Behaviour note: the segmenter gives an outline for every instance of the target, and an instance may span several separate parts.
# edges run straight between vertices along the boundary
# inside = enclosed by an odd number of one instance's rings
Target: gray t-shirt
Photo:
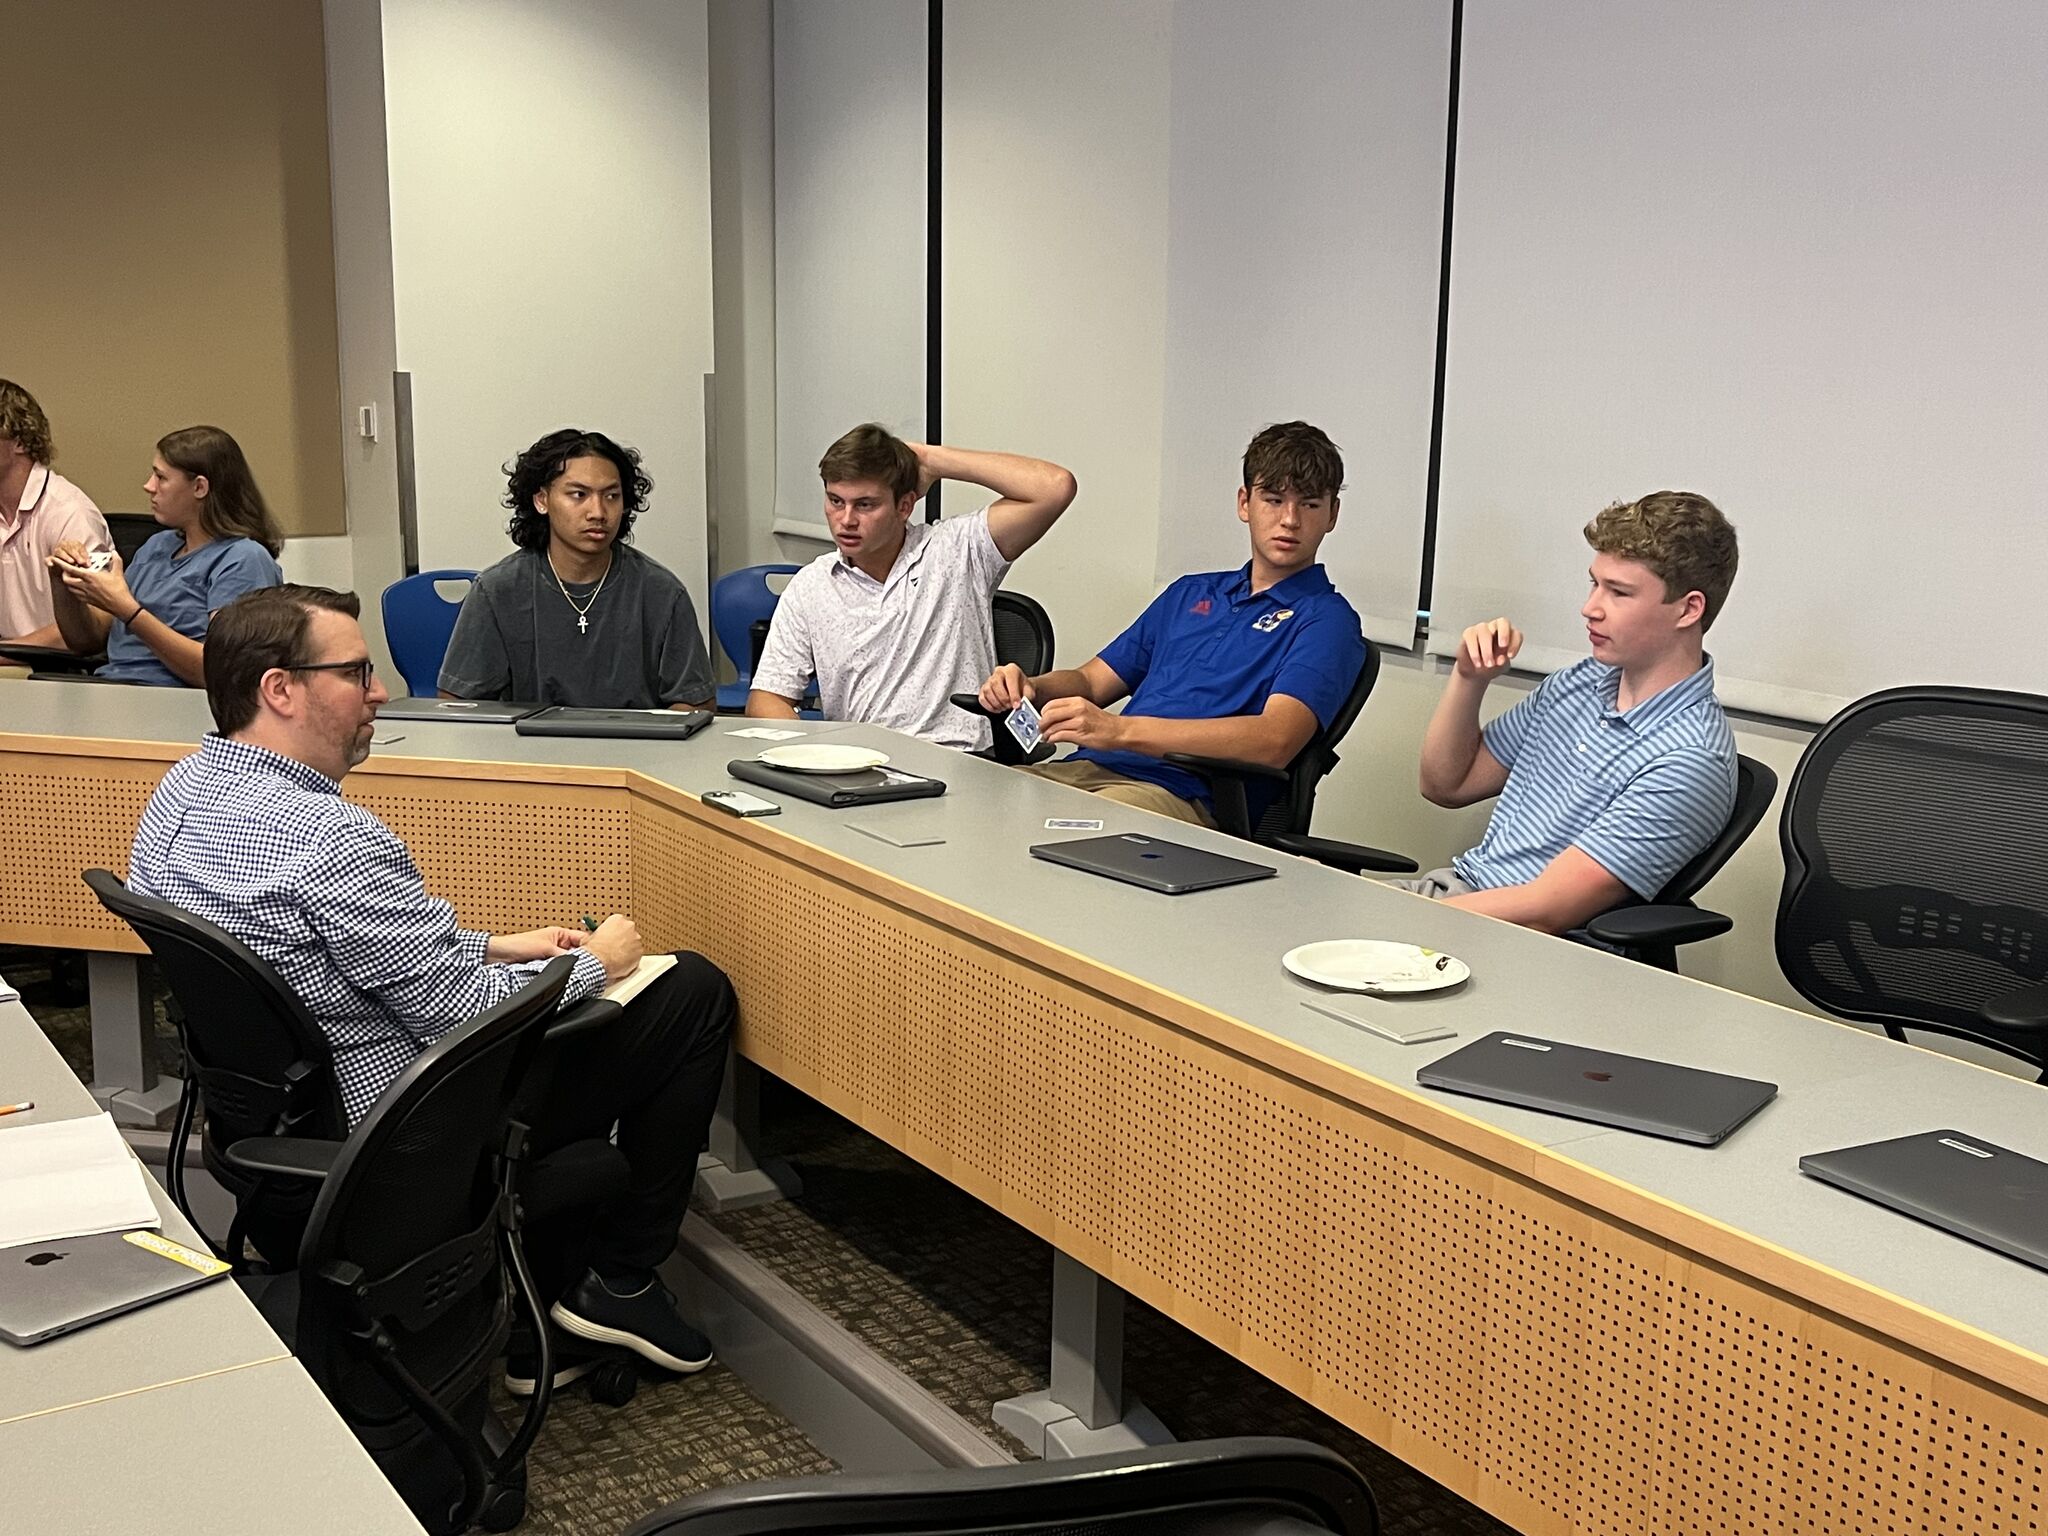
[[[716,691],[703,637],[687,590],[668,569],[628,545],[615,545],[612,565],[601,583],[567,583],[565,599],[543,552],[520,549],[480,574],[463,603],[439,675],[439,689],[454,696],[602,708],[650,708],[712,700]]]

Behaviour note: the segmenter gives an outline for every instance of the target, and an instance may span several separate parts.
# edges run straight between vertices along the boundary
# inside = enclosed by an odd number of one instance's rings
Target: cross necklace
[[[550,572],[565,600],[577,615],[577,626],[580,634],[588,634],[588,614],[601,592],[610,570],[612,562],[609,552],[606,565],[589,597],[580,607],[567,591],[566,585],[554,565],[550,551],[546,556]]]

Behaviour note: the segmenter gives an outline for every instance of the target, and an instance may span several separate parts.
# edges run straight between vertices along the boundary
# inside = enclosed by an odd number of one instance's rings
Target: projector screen
[[[1711,496],[1740,530],[1742,570],[1710,639],[1724,703],[1795,719],[1824,719],[1846,700],[1890,685],[1945,681],[2040,691],[2045,667],[2030,642],[2047,570],[2048,291],[2040,259],[2048,235],[2048,5],[1984,0],[1925,6],[1842,0],[1747,0],[1712,6],[1593,0],[1562,6],[1471,0],[1466,9],[1432,651],[1450,653],[1462,625],[1505,612],[1522,626],[1539,669],[1584,655],[1585,521],[1607,503],[1666,487]]]

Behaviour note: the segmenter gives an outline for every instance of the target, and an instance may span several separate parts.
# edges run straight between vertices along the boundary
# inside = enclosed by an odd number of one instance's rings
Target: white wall
[[[383,639],[378,593],[403,575],[397,456],[392,430],[395,330],[386,139],[381,0],[324,0],[323,13],[341,398],[345,416],[353,417],[360,406],[373,405],[383,429],[374,442],[349,431],[343,435],[344,492],[347,524],[346,559],[324,547],[309,561],[288,542],[284,566],[293,579],[357,589],[364,598],[363,626],[384,677],[398,677]]]
[[[705,4],[700,0],[384,0],[384,27],[398,366],[412,372],[421,560],[425,566],[485,566],[506,554],[503,463],[544,433],[569,424],[599,429],[640,450],[656,488],[634,542],[676,572],[706,615],[704,380],[712,364]]]
[[[714,565],[720,572],[781,559],[770,533],[776,492],[776,293],[774,8],[757,0],[708,0],[709,121],[715,370],[712,519],[717,536]]]
[[[1020,562],[1005,584],[1039,599],[1052,615],[1060,664],[1075,665],[1094,654],[1133,619],[1155,592],[1150,560],[1158,528],[1165,345],[1170,5],[1166,0],[1131,0],[1109,7],[1078,0],[1041,0],[1031,5],[949,4],[946,11],[942,183],[942,431],[951,443],[1049,457],[1076,473],[1080,493],[1055,530]],[[1231,482],[1217,487],[1217,513],[1234,521]]]
[[[923,0],[779,0],[774,9],[774,201],[777,517],[824,533],[817,463],[825,449],[849,428],[871,419],[912,440],[926,436],[927,7]]]

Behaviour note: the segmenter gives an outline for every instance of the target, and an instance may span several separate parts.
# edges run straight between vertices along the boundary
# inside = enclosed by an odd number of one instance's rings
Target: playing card
[[[1004,724],[1026,753],[1032,752],[1039,743],[1042,735],[1039,713],[1031,701],[1026,698],[1006,716]]]

